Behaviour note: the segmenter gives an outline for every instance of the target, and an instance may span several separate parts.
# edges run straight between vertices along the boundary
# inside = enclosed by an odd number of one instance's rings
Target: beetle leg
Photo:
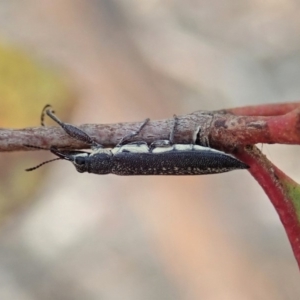
[[[151,143],[149,148],[150,150],[151,151],[156,148],[159,147],[169,147],[173,145],[174,143],[174,138],[175,130],[178,122],[178,118],[175,114],[174,117],[174,121],[173,126],[170,132],[169,140],[158,140]]]
[[[135,136],[137,136],[147,124],[150,120],[148,117],[141,125],[138,130],[135,131],[123,137],[117,145],[116,147],[118,147],[122,146],[125,142],[129,140]]]
[[[43,110],[42,112],[41,119],[41,125],[44,126],[44,117],[46,113],[53,121],[54,121],[61,126],[64,131],[70,136],[75,139],[83,142],[90,146],[91,146],[92,149],[102,148],[103,146],[95,141],[95,140],[82,130],[70,124],[62,122],[55,114],[50,105],[46,105]]]
[[[169,140],[170,144],[174,144],[174,136],[176,127],[178,123],[178,119],[177,115],[174,114],[174,121],[173,126],[170,132]]]
[[[160,148],[164,147],[168,147],[172,146],[171,142],[168,140],[158,140],[153,142],[152,142],[149,147],[149,149],[152,153],[152,149],[153,151],[155,148],[162,147]]]

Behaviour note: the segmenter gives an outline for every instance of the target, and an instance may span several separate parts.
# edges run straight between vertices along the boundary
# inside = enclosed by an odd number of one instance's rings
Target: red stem
[[[225,145],[247,145],[260,143],[300,144],[300,110],[299,103],[297,108],[283,115],[267,116],[240,116],[224,114],[216,114],[211,125],[210,132],[211,144],[220,148]],[[282,110],[283,112],[283,107],[281,105]],[[277,110],[274,112],[278,112],[278,108]]]
[[[249,171],[261,186],[268,196],[277,212],[284,227],[291,245],[299,267],[300,269],[300,225],[297,217],[295,208],[292,202],[288,197],[285,189],[282,184],[282,180],[287,180],[291,183],[298,185],[275,166],[255,147],[254,148],[243,150],[236,154],[237,157],[249,165],[250,165]]]

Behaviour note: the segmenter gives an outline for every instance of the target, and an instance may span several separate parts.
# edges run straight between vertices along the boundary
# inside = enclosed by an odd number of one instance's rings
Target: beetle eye
[[[84,165],[86,160],[84,157],[80,156],[76,157],[75,158],[75,164],[78,165]]]

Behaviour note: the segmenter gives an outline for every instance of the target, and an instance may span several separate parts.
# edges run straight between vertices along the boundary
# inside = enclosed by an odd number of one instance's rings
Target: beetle
[[[80,129],[70,124],[62,122],[54,113],[50,105],[46,105],[43,110],[41,119],[41,123],[44,127],[44,118],[45,114],[61,126],[64,131],[70,136],[87,144],[91,150],[90,152],[59,149],[52,145],[49,150],[59,158],[44,162],[37,166],[32,168],[26,169],[26,171],[32,171],[49,162],[61,159],[72,162],[78,172],[82,173],[86,172],[96,174],[137,175],[192,175],[211,174],[227,172],[232,170],[249,168],[249,166],[230,155],[218,150],[193,144],[173,144],[174,133],[178,117],[174,116],[174,125],[171,131],[169,140],[160,140],[153,142],[150,146],[144,141],[125,143],[133,137],[138,135],[147,124],[149,120],[148,118],[143,122],[138,130],[122,138],[120,142],[112,149],[105,148],[86,133]],[[25,145],[29,147],[47,150],[46,149],[30,145]]]

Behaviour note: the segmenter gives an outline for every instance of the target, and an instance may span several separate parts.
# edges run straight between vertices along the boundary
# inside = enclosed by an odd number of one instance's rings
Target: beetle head
[[[72,162],[78,172],[82,173],[86,172],[98,174],[107,174],[111,172],[111,152],[107,150],[103,149],[98,149],[98,151],[92,152],[79,151],[61,150],[53,146],[50,147],[50,149],[46,149],[30,145],[25,145],[28,147],[41,149],[45,150],[49,150],[58,157],[54,159],[46,161],[34,167],[26,169],[26,171],[32,171],[38,168],[47,163],[58,160],[66,160]]]

